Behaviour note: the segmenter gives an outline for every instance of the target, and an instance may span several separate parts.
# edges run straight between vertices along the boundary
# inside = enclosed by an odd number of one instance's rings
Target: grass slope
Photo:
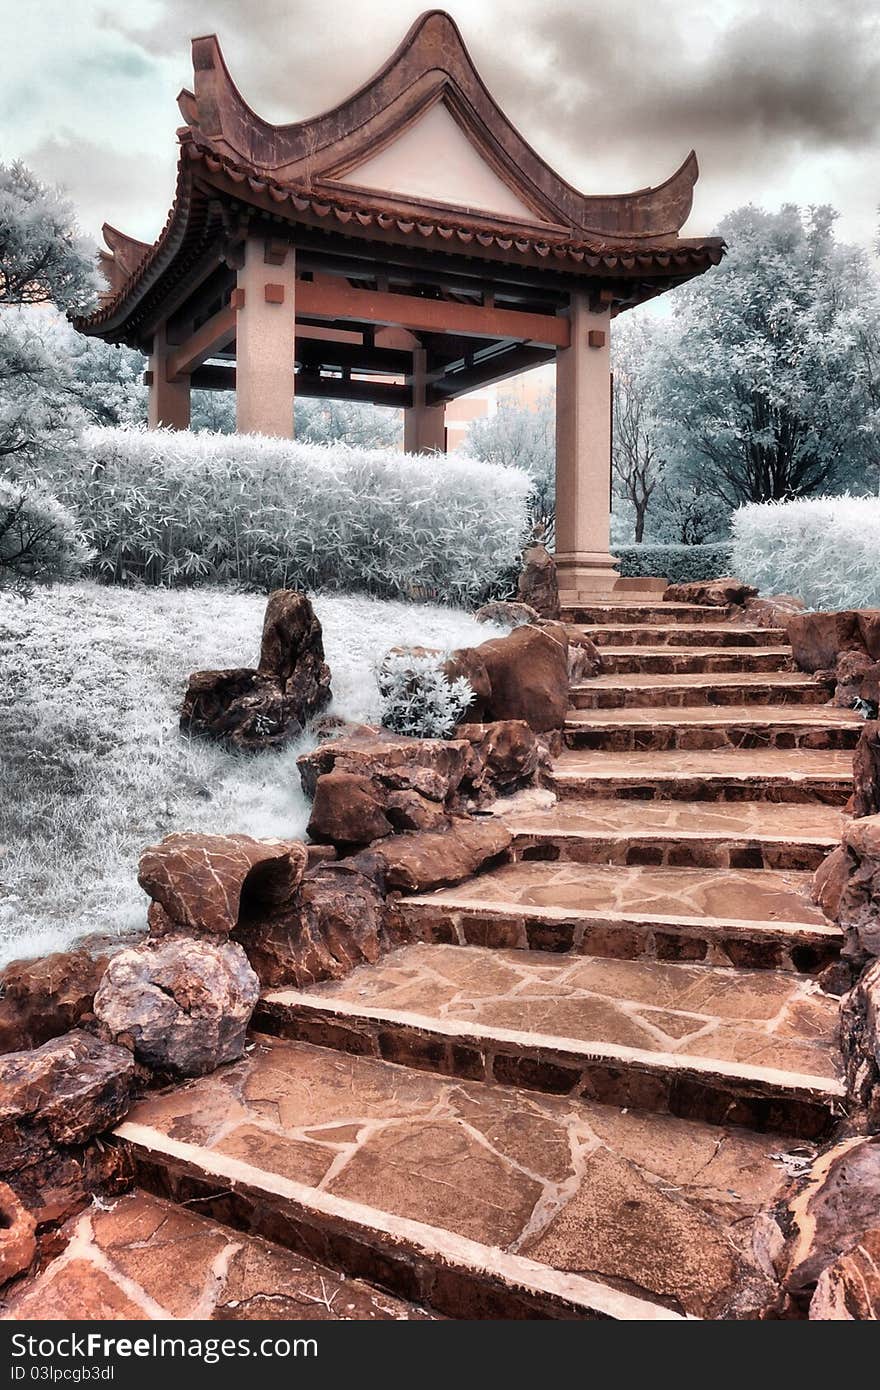
[[[140,849],[173,830],[240,831],[262,836],[303,834],[309,812],[300,787],[295,758],[312,740],[306,738],[280,752],[245,757],[179,736],[177,718],[187,675],[194,669],[256,664],[265,597],[208,589],[174,591],[107,588],[81,582],[41,592],[28,603],[0,595],[0,848],[0,962],[62,948],[89,931],[125,933],[144,923],[146,901],[135,879]],[[359,721],[377,718],[377,695],[372,666],[391,645],[421,643],[445,648],[484,640],[495,633],[458,610],[374,600],[358,596],[322,595],[315,598],[333,678],[334,712]]]

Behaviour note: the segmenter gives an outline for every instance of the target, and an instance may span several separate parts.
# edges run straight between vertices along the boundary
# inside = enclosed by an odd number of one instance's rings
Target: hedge
[[[732,543],[726,542],[688,546],[681,544],[670,545],[646,544],[614,548],[619,562],[619,574],[626,577],[662,577],[673,583],[711,579],[732,573]]]

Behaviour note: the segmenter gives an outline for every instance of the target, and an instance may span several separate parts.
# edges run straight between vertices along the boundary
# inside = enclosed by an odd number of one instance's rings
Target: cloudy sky
[[[830,202],[841,211],[841,235],[870,245],[876,237],[880,196],[880,6],[869,0],[494,0],[450,0],[449,4],[487,84],[528,140],[564,175],[587,192],[621,191],[663,181],[695,146],[703,170],[688,231],[705,234],[726,211],[750,201],[776,208],[782,201]],[[191,84],[189,37],[217,31],[233,75],[250,104],[273,122],[304,118],[338,102],[380,66],[424,7],[418,0],[127,0],[0,0],[8,46],[0,95],[0,159],[22,158],[43,178],[65,184],[78,204],[84,227],[96,235],[104,218],[143,239],[154,240],[169,209],[176,158],[177,91]]]

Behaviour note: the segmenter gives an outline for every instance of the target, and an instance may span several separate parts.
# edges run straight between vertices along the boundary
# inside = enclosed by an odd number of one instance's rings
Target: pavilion
[[[677,235],[690,211],[698,167],[693,152],[665,183],[629,194],[584,196],[555,173],[516,131],[483,85],[452,18],[438,10],[420,17],[383,68],[339,106],[309,120],[286,125],[268,124],[248,106],[232,81],[215,35],[193,40],[194,90],[181,92],[180,153],[175,197],[165,227],[152,247],[105,224],[102,264],[110,286],[95,313],[74,319],[78,330],[149,353],[149,418],[152,426],[189,427],[191,388],[235,390],[237,430],[292,436],[295,393],[385,404],[405,409],[405,447],[413,452],[445,449],[444,404],[469,390],[555,359],[557,382],[557,558],[561,589],[567,601],[608,591],[616,577],[609,548],[611,399],[610,322],[615,315],[698,275],[722,259],[722,240]]]

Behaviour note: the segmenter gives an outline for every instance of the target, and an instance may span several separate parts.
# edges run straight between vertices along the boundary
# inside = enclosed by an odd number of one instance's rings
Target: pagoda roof
[[[254,214],[381,244],[403,245],[578,276],[630,278],[664,273],[671,282],[688,279],[720,261],[725,244],[718,238],[681,238],[678,234],[691,209],[698,168],[694,152],[662,185],[625,194],[586,196],[553,171],[514,128],[482,82],[452,18],[435,9],[419,17],[385,66],[343,103],[312,119],[277,126],[262,119],[244,100],[229,73],[216,35],[193,39],[194,89],[181,92],[178,101],[186,124],[178,132],[180,151],[175,198],[163,232],[151,247],[105,225],[106,250],[101,257],[109,288],[96,312],[73,320],[82,331],[133,341],[148,304],[171,291],[219,241],[227,241]],[[380,156],[418,133],[431,112],[478,163],[488,187],[497,191],[495,207],[426,196],[422,190],[369,185],[368,171],[385,168]]]

